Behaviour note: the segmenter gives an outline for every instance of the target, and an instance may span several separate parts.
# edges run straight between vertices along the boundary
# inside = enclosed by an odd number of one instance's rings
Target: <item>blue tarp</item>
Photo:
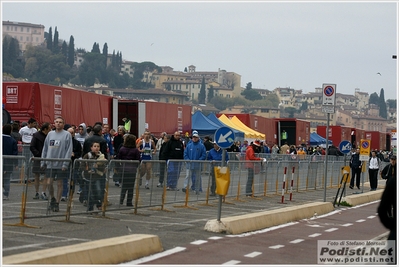
[[[210,121],[219,126],[217,127],[230,127],[226,125],[218,119],[214,113],[212,113],[207,116],[207,117]],[[244,133],[235,129],[232,129],[235,135],[235,140],[238,140],[242,142],[244,139]]]
[[[209,136],[214,140],[214,135],[216,131],[220,126],[219,126],[211,121],[204,115],[200,111],[196,111],[192,116],[192,131],[197,130],[200,136],[200,137]]]
[[[310,145],[314,146],[317,145],[321,145],[326,144],[326,139],[314,132],[310,134]],[[329,140],[329,144],[332,144],[332,142],[333,141]]]

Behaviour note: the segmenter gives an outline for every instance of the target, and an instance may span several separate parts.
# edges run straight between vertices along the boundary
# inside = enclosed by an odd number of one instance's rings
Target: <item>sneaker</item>
[[[40,196],[38,192],[36,192],[35,197],[34,195],[33,199],[40,199]]]
[[[145,187],[145,189],[150,189],[148,184],[146,184]]]
[[[184,192],[186,192],[186,188],[182,188],[182,192],[186,193]]]
[[[87,206],[87,200],[83,200],[83,205],[86,206]]]
[[[350,190],[351,189],[355,188],[353,186],[349,186]]]
[[[77,194],[81,194],[82,190],[80,187],[79,190],[78,189]]]
[[[53,210],[54,212],[58,212],[59,210],[59,203],[54,203]]]
[[[41,195],[41,199],[44,200],[48,200],[48,198],[45,192],[42,192]]]
[[[161,183],[159,183],[158,182],[157,187],[163,187],[163,184]]]
[[[120,183],[117,181],[116,183],[115,181],[115,186],[120,187]]]
[[[9,200],[9,198],[7,196],[3,195],[3,200]]]
[[[61,200],[63,202],[65,202],[67,199],[67,197],[62,197]]]

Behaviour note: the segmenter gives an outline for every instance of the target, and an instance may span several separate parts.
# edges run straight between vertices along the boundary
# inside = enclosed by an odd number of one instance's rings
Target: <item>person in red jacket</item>
[[[260,142],[257,140],[247,147],[245,157],[246,164],[245,162],[246,167],[248,170],[248,177],[246,185],[246,196],[249,197],[254,197],[252,188],[253,186],[253,181],[254,177],[255,169],[260,169],[260,166],[261,162],[265,162],[267,160],[264,158],[260,158],[255,156],[255,147],[260,147]],[[248,162],[250,161],[261,161],[258,163]]]

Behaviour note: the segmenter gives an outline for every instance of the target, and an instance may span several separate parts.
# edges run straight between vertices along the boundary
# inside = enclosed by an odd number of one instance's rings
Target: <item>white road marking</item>
[[[274,246],[269,246],[269,248],[274,249],[278,249],[284,247],[284,245],[276,245]]]
[[[371,219],[372,219],[376,217],[375,215],[371,215],[373,216],[369,216],[366,218]]]
[[[321,235],[321,233],[314,233],[316,234],[312,234],[307,237],[316,237]]]
[[[338,228],[332,228],[325,230],[325,232],[332,232],[338,230]]]
[[[311,224],[306,226],[313,227],[322,227],[322,226],[315,224]]]
[[[205,240],[198,240],[196,241],[189,243],[195,245],[199,245],[209,242]]]
[[[296,244],[297,243],[303,242],[305,240],[303,239],[298,239],[290,241],[290,243]]]
[[[156,254],[133,261],[120,264],[121,265],[138,265],[138,264],[147,262],[151,261],[170,255],[186,250],[186,248],[184,247],[176,247],[174,248],[169,250]]]
[[[343,224],[342,226],[347,227],[353,225],[352,223],[345,223],[347,224]]]
[[[212,236],[214,237],[210,237],[207,239],[216,240],[221,239],[224,237],[216,236]]]
[[[355,222],[364,222],[366,220],[362,219],[360,219]]]
[[[263,254],[260,252],[254,252],[244,255],[244,257],[248,257],[253,258],[257,256]]]
[[[226,262],[220,265],[235,265],[240,263],[242,261],[232,260],[227,262]]]

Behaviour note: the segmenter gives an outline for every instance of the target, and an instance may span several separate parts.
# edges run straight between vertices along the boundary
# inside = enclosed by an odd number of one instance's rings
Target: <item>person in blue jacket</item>
[[[204,145],[200,140],[199,135],[197,131],[193,131],[192,135],[192,139],[187,145],[184,152],[184,160],[189,161],[206,160],[206,149]],[[195,162],[190,162],[188,167],[191,175],[191,179],[192,183],[191,186],[191,190],[196,191],[196,195],[200,193],[198,192],[202,192],[202,185],[201,174],[202,164]],[[185,192],[189,184],[188,177],[184,182],[184,186],[182,191]]]
[[[211,186],[211,192],[210,196],[216,196],[215,189],[216,191],[216,183],[214,167],[217,166],[221,166],[222,161],[223,149],[222,149],[218,146],[216,142],[213,142],[213,148],[209,151],[207,156],[207,160],[211,161],[211,168],[210,172],[212,177]],[[229,157],[227,151],[225,151],[225,162],[229,161]]]

